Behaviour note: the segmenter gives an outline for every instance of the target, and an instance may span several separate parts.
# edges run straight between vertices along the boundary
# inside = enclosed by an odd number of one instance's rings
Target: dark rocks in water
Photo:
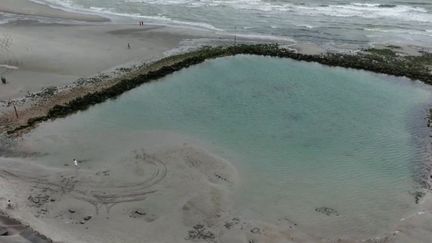
[[[326,215],[329,216],[339,216],[339,214],[337,210],[327,207],[318,207],[320,208],[316,208],[315,211]]]
[[[91,216],[87,216],[83,218],[86,222],[87,221],[91,219],[93,217]]]

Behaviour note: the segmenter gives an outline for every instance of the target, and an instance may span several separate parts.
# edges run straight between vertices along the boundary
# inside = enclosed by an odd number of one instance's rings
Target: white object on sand
[[[7,65],[3,64],[0,64],[0,68],[3,68],[12,70],[16,70],[19,68],[16,66]]]

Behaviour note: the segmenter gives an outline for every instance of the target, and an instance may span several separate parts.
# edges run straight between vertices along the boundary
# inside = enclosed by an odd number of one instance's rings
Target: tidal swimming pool
[[[425,148],[428,132],[425,119],[431,99],[431,91],[424,85],[413,81],[349,69],[327,67],[322,65],[275,58],[243,55],[233,57],[219,58],[180,71],[154,82],[143,85],[117,98],[65,118],[42,124],[23,138],[25,143],[45,155],[38,159],[45,164],[60,166],[76,155],[85,158],[96,167],[112,161],[133,144],[140,143],[142,132],[166,131],[192,138],[200,142],[213,153],[230,161],[238,170],[240,181],[233,194],[234,206],[233,214],[274,222],[289,220],[308,232],[332,238],[348,236],[358,238],[386,231],[405,214],[416,209],[412,193],[419,189],[422,164],[427,156]],[[331,215],[324,215],[319,208],[332,208]]]

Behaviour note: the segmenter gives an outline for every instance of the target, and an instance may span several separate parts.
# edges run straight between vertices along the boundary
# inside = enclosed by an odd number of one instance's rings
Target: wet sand
[[[210,154],[205,150],[185,142],[174,135],[155,133],[143,138],[158,142],[157,148],[146,147],[141,150],[130,151],[121,163],[110,164],[98,169],[90,168],[84,160],[77,168],[71,163],[62,169],[42,166],[32,163],[29,159],[6,158],[0,159],[0,177],[4,204],[5,198],[12,199],[15,208],[7,211],[9,215],[29,223],[35,230],[49,236],[53,241],[68,242],[231,242],[286,242],[297,239],[307,239],[307,236],[294,231],[294,226],[286,222],[284,229],[262,222],[236,217],[230,214],[232,204],[230,198],[239,180],[236,170],[230,163]]]
[[[28,1],[29,0],[2,0],[0,7],[0,11],[3,12],[16,14],[47,17],[57,18],[80,21],[101,22],[106,22],[110,20],[104,17],[88,14],[84,14],[68,12],[58,9],[54,9],[46,5],[43,5]]]

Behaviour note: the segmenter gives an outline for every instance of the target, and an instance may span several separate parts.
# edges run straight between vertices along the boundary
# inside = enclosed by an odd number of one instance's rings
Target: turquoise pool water
[[[234,196],[235,205],[233,214],[252,219],[256,218],[275,223],[288,219],[299,227],[314,234],[330,238],[347,236],[360,238],[388,230],[406,213],[415,210],[414,200],[410,192],[416,191],[420,165],[425,157],[426,111],[431,99],[431,90],[417,82],[359,71],[275,58],[242,55],[208,61],[168,76],[159,81],[146,84],[112,100],[66,118],[43,124],[23,139],[34,149],[48,154],[40,159],[47,164],[63,166],[63,161],[59,162],[59,158],[71,158],[78,153],[96,164],[102,164],[121,153],[131,144],[139,143],[142,132],[151,131],[169,131],[199,140],[214,153],[232,162],[238,170],[241,179]],[[339,216],[327,216],[314,211],[319,207],[329,207],[338,211]]]

